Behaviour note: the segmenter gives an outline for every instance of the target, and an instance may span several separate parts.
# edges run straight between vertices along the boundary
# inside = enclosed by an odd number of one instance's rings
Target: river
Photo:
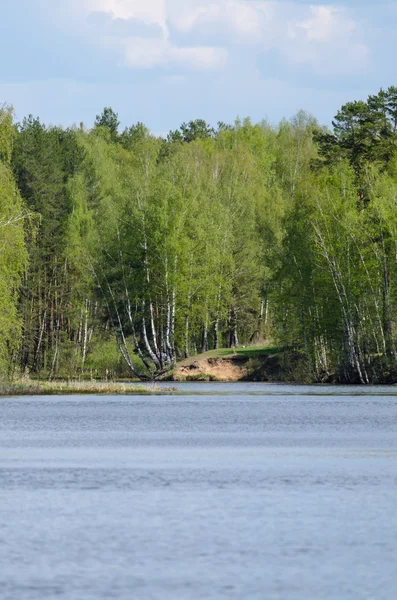
[[[397,574],[397,387],[317,387],[251,383],[215,384],[177,384],[178,392],[165,396],[76,396],[0,398],[0,596],[2,600],[41,600],[58,597],[67,600],[135,599],[140,600],[252,599],[265,600],[396,600]]]

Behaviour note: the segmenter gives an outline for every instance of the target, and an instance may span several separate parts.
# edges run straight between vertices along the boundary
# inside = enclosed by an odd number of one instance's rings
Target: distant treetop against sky
[[[107,104],[119,113],[122,126],[142,120],[154,133],[164,133],[186,120],[202,118],[213,124],[220,120],[231,121],[237,116],[251,116],[255,121],[267,117],[272,123],[303,108],[313,113],[320,121],[328,124],[341,103],[377,92],[379,88],[397,84],[397,70],[394,63],[396,49],[397,1],[339,0],[332,1],[275,0],[1,0],[0,43],[3,59],[0,80],[0,100],[14,105],[18,120],[30,112],[53,124],[93,123],[96,114]]]

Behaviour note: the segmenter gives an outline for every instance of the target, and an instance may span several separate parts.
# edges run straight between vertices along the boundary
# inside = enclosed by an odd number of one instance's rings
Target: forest
[[[330,128],[321,126],[315,118],[302,111],[277,125],[245,119],[212,127],[200,118],[184,124],[165,138],[153,135],[140,121],[121,131],[117,113],[107,106],[91,127],[52,127],[31,116],[16,124],[11,106],[4,104],[0,110],[0,371],[3,377],[79,377],[91,374],[153,378],[172,370],[178,360],[212,349],[250,345],[271,339],[286,351],[299,354],[312,382],[383,383],[397,380],[397,88],[392,87],[362,101],[351,101],[339,109]]]

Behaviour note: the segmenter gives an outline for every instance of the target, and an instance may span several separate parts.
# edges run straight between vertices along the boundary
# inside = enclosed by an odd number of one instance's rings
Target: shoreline
[[[119,396],[162,394],[166,395],[175,391],[175,388],[162,386],[150,383],[146,386],[141,384],[132,385],[133,382],[127,384],[123,383],[96,382],[60,381],[21,381],[4,383],[0,384],[0,397],[30,396],[51,395],[121,395]]]
[[[0,384],[0,399],[30,396],[74,396],[83,395],[92,396],[96,395],[105,396],[145,396],[158,395],[167,396],[173,394],[180,395],[184,393],[180,388],[150,383],[143,385],[132,381],[128,383],[113,383],[97,382],[86,384],[78,382],[55,381],[45,382],[20,381]],[[343,387],[347,388],[358,387],[364,389],[374,386],[381,388],[396,385],[388,383],[365,384],[349,383],[342,384],[336,383],[288,381],[284,380],[274,381],[260,381],[252,379],[243,379],[232,381],[225,381],[213,379],[200,379],[188,380],[179,381],[173,380],[178,384],[182,383],[219,384],[234,384],[251,383],[264,384],[302,386],[302,387],[311,386],[318,388],[325,387]]]

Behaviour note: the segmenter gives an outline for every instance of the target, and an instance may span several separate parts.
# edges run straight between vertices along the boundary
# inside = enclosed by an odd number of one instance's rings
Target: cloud
[[[227,49],[213,44],[209,45],[201,43],[179,43],[171,38],[169,27],[170,2],[163,0],[70,0],[72,9],[68,10],[74,21],[84,22],[84,33],[90,35],[93,42],[118,55],[118,65],[139,70],[159,68],[169,68],[195,71],[220,69],[225,66],[228,56]]]
[[[250,43],[259,42],[268,28],[274,11],[271,2],[252,2],[241,0],[220,0],[209,2],[195,2],[189,0],[182,5],[178,2],[170,2],[169,19],[175,29],[184,33],[199,31],[205,35],[211,30],[218,35],[220,30],[227,31]]]
[[[114,19],[120,19],[124,20],[135,19],[139,20],[146,24],[159,24],[164,32],[167,33],[166,20],[166,4],[165,0],[83,0],[75,5],[81,4],[89,13],[98,11],[108,13]]]
[[[310,65],[315,73],[338,74],[345,74],[358,69],[362,70],[366,67],[369,56],[369,50],[361,38],[357,23],[350,17],[348,11],[343,7],[319,5],[321,6],[309,6],[308,13],[305,18],[292,21],[288,24],[286,40],[282,48],[282,53],[291,65]]]
[[[365,43],[365,38],[351,11],[343,6],[324,3],[317,5],[297,2],[292,0],[166,0],[68,0],[69,16],[73,14],[74,30],[91,37],[92,43],[109,50],[117,57],[117,65],[125,68],[145,70],[158,68],[178,70],[209,71],[223,69],[233,56],[240,61],[239,54],[252,64],[263,61],[266,53],[277,57],[276,64],[281,61],[282,69],[294,68],[306,70],[305,76],[344,75],[362,70],[368,65],[369,51]]]
[[[38,114],[47,122],[69,124],[83,120],[89,125],[104,106],[113,106],[126,126],[141,119],[154,131],[163,132],[193,118],[203,118],[214,124],[219,120],[230,122],[238,115],[251,115],[254,121],[268,115],[273,122],[302,108],[312,111],[322,122],[329,122],[339,106],[350,100],[363,98],[379,89],[393,84],[393,58],[397,45],[393,29],[397,15],[396,1],[382,0],[375,4],[369,0],[35,0],[0,0],[5,5],[0,22],[0,47],[7,58],[3,63],[0,78],[0,99],[15,105],[18,119],[29,113]]]
[[[255,57],[267,52],[276,53],[284,62],[285,67],[303,65],[314,74],[344,74],[365,68],[368,63],[369,51],[364,41],[364,35],[352,14],[346,7],[329,4],[302,4],[292,0],[281,1],[259,0],[184,0],[183,4],[178,0],[170,0],[167,15],[167,22],[180,34],[206,40],[208,42],[221,39],[229,49],[252,48],[250,58],[255,62]]]
[[[354,31],[355,27],[354,22],[345,16],[345,10],[332,6],[321,6],[310,6],[310,16],[305,20],[296,22],[290,25],[288,34],[292,38],[296,38],[302,36],[310,42],[331,42],[337,36],[348,34]]]
[[[136,18],[120,19],[122,18],[113,18],[111,14],[103,11],[95,11],[88,16],[87,21],[93,28],[96,28],[99,35],[104,37],[109,36],[118,38],[129,37],[135,37],[157,38],[162,37],[163,31],[159,23],[145,23]]]

